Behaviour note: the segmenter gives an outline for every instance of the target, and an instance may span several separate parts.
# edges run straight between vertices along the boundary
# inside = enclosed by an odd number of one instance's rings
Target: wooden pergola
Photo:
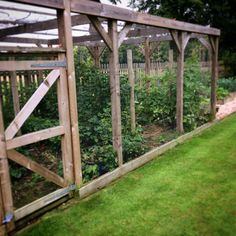
[[[82,0],[14,0],[12,1],[0,1],[0,10],[5,11],[15,11],[43,15],[51,18],[46,20],[37,22],[14,22],[8,19],[1,22],[0,37],[0,48],[1,56],[8,59],[0,62],[0,71],[9,71],[11,83],[17,88],[16,71],[39,70],[52,70],[21,109],[17,103],[17,91],[13,90],[15,117],[8,127],[4,127],[3,112],[0,100],[0,236],[15,229],[15,223],[40,209],[66,196],[78,186],[82,185],[81,161],[75,73],[73,53],[73,45],[83,45],[88,46],[95,62],[99,63],[100,47],[106,46],[109,50],[109,66],[112,109],[112,138],[114,150],[116,151],[119,167],[113,172],[78,189],[82,198],[86,196],[133,169],[143,164],[153,156],[152,154],[135,162],[123,164],[121,122],[119,64],[118,51],[121,44],[145,44],[145,52],[149,52],[149,43],[159,41],[174,40],[178,52],[177,67],[177,84],[176,123],[177,131],[183,132],[183,102],[184,52],[190,38],[197,38],[210,51],[212,60],[211,79],[211,109],[212,121],[215,117],[216,109],[216,83],[218,75],[218,51],[220,31],[217,29],[132,11],[92,1]],[[9,159],[41,175],[62,188],[20,209],[14,210],[10,177],[8,163]],[[64,177],[59,176],[15,150],[16,148],[51,138],[61,135]],[[42,130],[32,133],[16,136],[25,122],[55,82],[57,85],[60,124],[56,127]],[[19,60],[22,55],[34,55],[34,60]],[[13,3],[27,4],[32,8],[25,8],[16,7]],[[92,25],[89,30],[78,29],[82,25]],[[13,6],[5,6],[4,2],[11,2]],[[76,35],[76,32],[84,32],[84,35]],[[58,32],[48,32],[58,28]],[[31,34],[31,37],[26,37],[25,34]]]

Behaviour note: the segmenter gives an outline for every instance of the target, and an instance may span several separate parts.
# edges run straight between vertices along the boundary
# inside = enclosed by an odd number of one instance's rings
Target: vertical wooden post
[[[120,96],[120,86],[119,69],[118,42],[117,21],[115,20],[109,20],[108,23],[108,33],[110,37],[112,44],[112,51],[110,51],[109,56],[109,62],[110,84],[111,93],[112,111],[112,120],[113,142],[113,146],[117,153],[119,167],[123,164],[122,142],[121,131],[121,117]]]
[[[183,123],[183,93],[184,75],[184,50],[182,46],[183,44],[183,35],[184,34],[180,33],[179,38],[180,50],[178,51],[177,62],[177,76],[176,87],[177,85],[176,94],[176,127],[178,132],[182,133],[184,132]]]
[[[4,213],[13,215],[13,202],[11,184],[7,155],[6,148],[4,124],[3,115],[2,105],[2,101],[0,99],[0,181],[1,179],[0,186],[4,207]],[[14,225],[13,218],[6,226],[9,231],[14,229]]]
[[[169,62],[169,68],[170,70],[173,69],[173,61],[174,63],[173,54],[173,49],[169,49],[169,55],[168,53],[169,59],[168,64]]]
[[[179,133],[183,133],[184,132],[183,121],[183,96],[184,74],[184,52],[191,35],[191,34],[186,33],[181,31],[171,31],[171,33],[172,37],[176,44],[178,53],[177,60],[177,69],[176,94],[176,129]]]
[[[81,156],[80,149],[80,143],[78,123],[77,97],[76,92],[76,83],[74,63],[73,47],[72,32],[71,28],[70,1],[68,0],[64,0],[64,5],[66,9],[57,11],[59,36],[61,45],[66,49],[67,69],[68,88],[69,94],[69,105],[70,115],[71,127],[72,139],[73,157],[74,167],[75,183],[79,186],[82,182]]]
[[[93,48],[94,52],[94,59],[95,67],[99,69],[100,67],[100,48],[97,46],[96,46]]]
[[[18,84],[16,71],[11,71],[10,74],[10,83],[12,95],[13,100],[13,104],[14,114],[15,116],[19,113],[20,109],[20,105],[18,89]],[[16,134],[21,135],[21,131],[20,131]]]
[[[0,236],[5,236],[6,234],[6,228],[4,224],[2,224],[2,223],[4,219],[5,214],[4,210],[4,206],[2,194],[1,184],[0,187]],[[0,184],[1,182],[1,175],[0,177]]]
[[[148,75],[149,77],[151,68],[150,51],[150,46],[149,39],[147,38],[145,38],[144,46],[145,62],[145,75]]]
[[[128,75],[130,87],[130,107],[131,125],[131,131],[135,131],[136,126],[135,115],[135,101],[134,92],[135,86],[134,73],[133,66],[132,51],[133,50],[129,49],[127,51],[127,57],[128,71]]]
[[[218,75],[218,53],[219,41],[219,37],[211,36],[208,38],[210,39],[211,49],[212,54],[211,57],[212,61],[211,66],[211,119],[214,120],[216,115],[216,99],[217,101],[216,95],[216,91]]]
[[[64,177],[68,184],[70,184],[74,183],[74,166],[73,162],[72,143],[71,135],[70,120],[69,108],[68,91],[68,87],[66,70],[62,67],[60,70],[60,78],[57,83],[58,108],[59,112],[59,116],[60,124],[64,126],[65,133],[62,137],[61,142],[62,153],[63,165],[63,169]],[[59,54],[58,59],[62,61],[65,60],[65,54]]]

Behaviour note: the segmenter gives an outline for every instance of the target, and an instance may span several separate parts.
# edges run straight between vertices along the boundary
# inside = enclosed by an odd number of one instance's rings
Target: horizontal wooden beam
[[[17,221],[35,212],[40,209],[41,209],[58,200],[64,197],[70,193],[72,189],[72,187],[70,186],[65,188],[59,189],[41,198],[14,211],[14,217],[16,221]]]
[[[53,20],[48,20],[34,23],[30,23],[13,27],[1,29],[0,32],[0,38],[2,38],[6,36],[13,35],[21,34],[26,33],[31,33],[39,31],[43,31],[53,29],[57,29],[58,27],[57,19],[51,19]],[[87,16],[81,15],[73,15],[71,18],[72,22],[72,26],[87,24],[89,23],[89,18],[88,20]]]
[[[38,142],[48,139],[58,136],[62,135],[66,132],[65,131],[63,126],[59,126],[51,128],[50,128],[38,131],[20,136],[13,139],[7,140],[6,143],[7,150],[9,150],[13,149],[27,145]]]
[[[0,66],[0,71],[18,71],[35,70],[39,70],[52,69],[52,67],[50,65],[53,61],[49,60],[41,60],[37,61],[1,61]],[[33,67],[32,65],[36,65],[38,64],[44,64],[44,66],[37,67],[35,66]],[[46,66],[47,63],[49,66]]]
[[[8,150],[7,153],[9,159],[26,168],[38,174],[43,177],[49,181],[50,181],[61,187],[65,187],[67,184],[65,180],[61,177],[53,172],[42,166],[36,162],[28,158],[22,154],[14,150]]]
[[[54,48],[32,47],[4,47],[0,46],[0,52],[3,53],[30,53],[43,54],[41,53],[54,54],[61,53],[65,52],[65,49],[59,48]],[[28,64],[28,65],[33,61],[25,61],[24,63]],[[18,62],[14,63],[17,64],[21,64]],[[49,60],[48,62],[50,62]]]
[[[95,2],[86,0],[71,0],[71,11],[83,14],[86,14],[110,19],[114,19],[122,21],[152,26],[163,28],[179,30],[203,34],[220,36],[220,30],[214,28],[206,27],[199,25],[183,22],[162,17],[150,15],[145,13],[136,12],[126,9],[121,8],[114,6]]]
[[[18,43],[31,44],[35,44],[39,43],[40,44],[44,44],[48,45],[48,39],[40,39],[34,38],[14,37],[5,37],[0,39],[0,42],[17,43],[20,44]]]
[[[55,16],[57,14],[55,13],[51,13],[40,10],[42,9],[38,10],[32,9],[28,10],[30,9],[24,9],[15,7],[11,6],[13,7],[5,6],[0,6],[0,9],[14,11],[28,13],[34,14],[32,13],[43,15]]]
[[[9,140],[13,138],[22,126],[27,119],[32,113],[37,106],[49,90],[50,88],[58,78],[60,74],[60,70],[58,69],[50,72],[47,77],[34,93],[14,119],[10,124],[6,130],[5,133],[6,140]]]
[[[11,2],[15,2],[20,3],[33,5],[37,6],[50,8],[57,9],[64,9],[64,5],[63,0],[42,0],[38,1],[32,0],[11,0]]]

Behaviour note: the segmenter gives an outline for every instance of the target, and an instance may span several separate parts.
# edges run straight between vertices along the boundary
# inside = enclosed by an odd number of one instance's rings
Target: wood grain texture
[[[220,36],[220,30],[214,28],[206,27],[199,25],[183,22],[162,17],[157,16],[149,15],[145,13],[135,12],[130,10],[117,7],[105,4],[98,3],[91,1],[83,0],[77,1],[79,0],[71,0],[71,11],[95,16],[100,17],[108,18],[109,19],[113,19],[140,24],[165,28],[178,30],[182,30],[187,32],[191,32],[204,34],[215,35]]]
[[[38,142],[55,137],[59,136],[64,135],[65,131],[64,127],[62,126],[58,126],[56,127],[50,128],[34,132],[17,137],[6,141],[6,146],[7,150],[9,150],[13,149],[27,145]]]
[[[46,94],[57,79],[58,78],[60,74],[59,70],[54,70],[49,73],[47,77],[44,81],[38,88],[24,106],[7,128],[5,132],[6,140],[8,140],[12,139],[22,126],[27,119],[32,113],[37,106]]]

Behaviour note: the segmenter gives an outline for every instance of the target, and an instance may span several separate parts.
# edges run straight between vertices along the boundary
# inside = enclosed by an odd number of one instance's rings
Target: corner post
[[[122,142],[121,129],[121,115],[120,94],[120,87],[119,66],[118,42],[117,21],[115,20],[109,20],[108,23],[108,34],[111,40],[112,48],[112,50],[110,50],[109,57],[109,62],[110,84],[111,93],[112,111],[112,124],[113,142],[113,146],[117,153],[119,167],[123,164]]]

